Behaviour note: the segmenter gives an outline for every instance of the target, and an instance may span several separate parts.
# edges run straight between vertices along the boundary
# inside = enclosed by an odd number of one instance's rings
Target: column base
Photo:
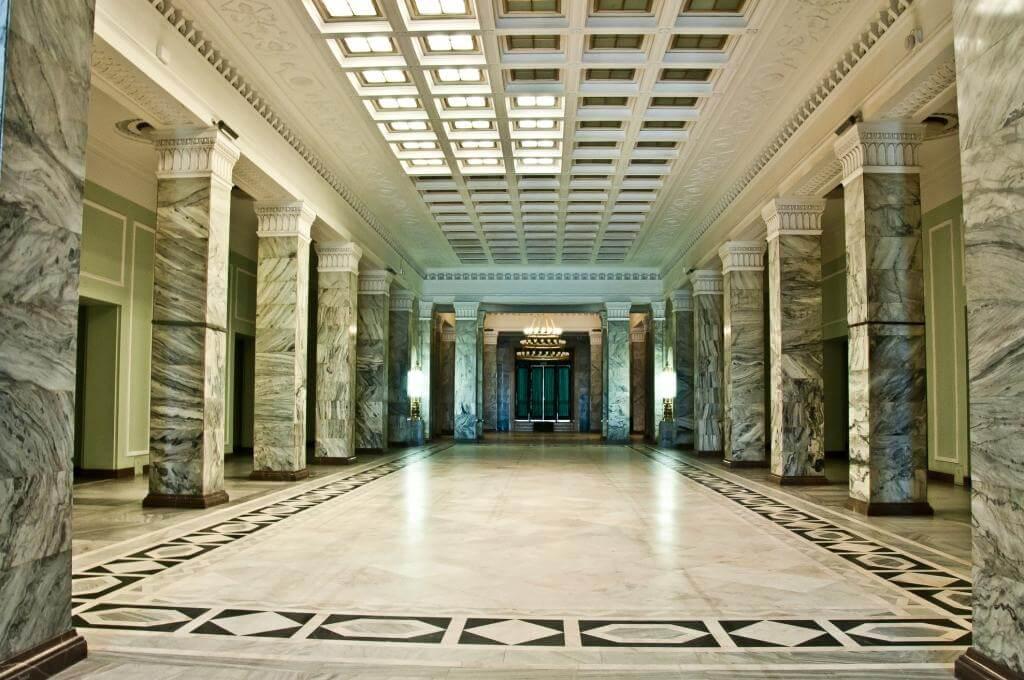
[[[884,503],[863,501],[858,499],[848,498],[847,507],[860,514],[868,516],[930,516],[935,513],[928,502],[894,503]]]
[[[161,507],[203,509],[229,502],[229,498],[227,492],[222,490],[210,494],[199,495],[158,494],[150,492],[143,500],[143,507]]]
[[[770,480],[781,486],[802,486],[825,485],[830,483],[823,475],[785,476],[781,476],[771,472]]]
[[[110,469],[95,469],[75,468],[73,473],[75,481],[82,480],[97,480],[120,479],[134,478],[135,474],[135,467],[130,468]]]
[[[51,677],[85,658],[88,650],[86,641],[74,628],[67,632],[50,639],[11,658],[0,662],[0,680],[19,680]]]
[[[766,468],[770,466],[769,461],[765,459],[759,460],[734,460],[726,458],[722,461],[725,466],[738,469],[747,468]]]
[[[1024,680],[1024,675],[1011,669],[1004,664],[991,659],[973,647],[971,647],[955,661],[955,677],[959,680]]]
[[[300,470],[289,471],[267,470],[253,470],[250,475],[250,480],[271,481],[298,481],[309,477],[309,471],[307,467]]]
[[[707,458],[722,459],[724,454],[722,450],[696,450],[692,453],[696,456],[700,458]]]
[[[315,456],[311,459],[313,464],[328,465],[346,465],[355,463],[359,459],[354,455],[349,457],[333,457]]]

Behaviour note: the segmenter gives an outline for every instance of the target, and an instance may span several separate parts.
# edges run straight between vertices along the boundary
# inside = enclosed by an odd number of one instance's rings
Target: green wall
[[[236,342],[239,335],[255,338],[256,292],[257,263],[234,252],[230,252],[229,257],[227,351],[225,418],[226,431],[225,446],[225,453],[233,453],[237,447],[251,449],[253,443],[251,414],[247,417],[236,442],[235,429],[235,402],[236,370],[243,370],[248,384],[252,386],[254,368],[251,362],[244,366],[236,366]]]

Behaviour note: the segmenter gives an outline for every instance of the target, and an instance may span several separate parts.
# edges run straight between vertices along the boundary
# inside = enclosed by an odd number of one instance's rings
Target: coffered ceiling
[[[336,165],[339,173],[422,267],[540,265],[619,265],[663,267],[677,257],[688,235],[787,120],[800,100],[885,3],[880,0],[180,0],[179,4],[289,123]]]

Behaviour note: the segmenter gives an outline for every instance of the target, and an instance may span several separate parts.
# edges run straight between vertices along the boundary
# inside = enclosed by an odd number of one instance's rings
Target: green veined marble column
[[[477,319],[479,302],[455,302],[455,355],[454,396],[453,400],[454,412],[454,440],[459,441],[476,441],[478,437],[477,420],[477,350],[478,336]]]
[[[663,418],[664,409],[662,401],[662,395],[657,393],[658,377],[663,371],[670,369],[667,359],[669,355],[669,349],[667,345],[666,321],[667,303],[664,299],[659,301],[652,301],[651,306],[652,358],[653,389],[649,397],[649,425],[648,429],[654,440],[658,441],[658,431]]]
[[[497,431],[498,391],[498,368],[497,353],[498,331],[488,329],[484,331],[483,344],[483,371],[484,431]]]
[[[357,313],[357,347],[356,420],[356,449],[377,454],[387,449],[388,441],[388,399],[389,295],[392,276],[388,271],[375,270],[360,273]]]
[[[674,408],[676,424],[676,445],[686,449],[693,448],[694,441],[693,367],[693,310],[692,291],[687,287],[675,291],[672,297],[673,303],[672,308],[675,326],[673,359],[676,376],[676,391]]]
[[[973,0],[953,0],[953,24],[956,55],[965,233],[973,540],[972,647],[956,662],[957,678],[1024,678],[1024,491],[1024,350],[1024,125],[1019,46],[1024,42],[1024,6],[1010,2],[984,3]]]
[[[403,446],[409,442],[410,400],[408,394],[408,373],[412,366],[412,332],[414,295],[411,291],[397,290],[390,296],[389,326],[388,413],[388,438],[391,443]]]
[[[421,418],[424,422],[425,437],[429,439],[432,435],[433,424],[431,415],[432,403],[431,397],[432,389],[432,370],[433,344],[435,335],[433,309],[433,302],[428,300],[420,300],[418,308],[418,337],[419,347],[418,358],[419,366],[424,378],[425,391],[421,399]]]
[[[630,407],[631,431],[647,436],[648,428],[648,420],[649,416],[647,404],[647,332],[648,319],[645,314],[637,326],[631,326],[630,333]]]
[[[719,251],[723,271],[724,383],[723,435],[725,464],[736,467],[759,467],[767,464],[765,440],[764,331],[763,266],[765,241],[729,241]]]
[[[347,463],[356,461],[355,434],[356,430],[357,340],[358,269],[362,251],[355,243],[317,244],[318,266],[317,326],[316,437],[315,463]]]
[[[631,302],[607,302],[607,335],[605,345],[607,354],[606,409],[606,438],[609,443],[628,443],[630,439],[630,314]]]
[[[857,123],[836,142],[836,153],[843,165],[846,218],[847,288],[849,347],[850,470],[849,474],[850,506],[866,514],[932,514],[927,501],[927,423],[923,251],[921,232],[920,177],[917,158],[925,126],[897,121]]]
[[[608,354],[608,335],[607,310],[600,312],[601,327],[604,340],[602,344],[602,398],[601,429],[602,437],[607,439],[608,433],[608,415],[609,393],[608,389],[609,381]]]
[[[597,329],[589,331],[590,363],[590,432],[600,432],[602,428],[603,416],[604,386],[603,388],[604,378],[603,359],[604,355],[603,342],[603,333],[601,329]]]
[[[254,430],[253,479],[294,480],[307,477],[306,458],[306,410],[309,277],[309,233],[315,215],[306,205],[293,203],[257,203],[255,207],[258,223],[258,255],[256,308]]]
[[[722,274],[712,270],[696,270],[692,275],[694,314],[694,428],[695,440],[694,449],[697,454],[719,455],[723,450],[722,421],[723,415],[723,328],[722,324],[723,306]]]
[[[147,506],[206,507],[228,501],[224,488],[225,388],[227,281],[232,170],[240,152],[227,136],[214,128],[158,137],[155,143],[158,158],[150,408],[150,459],[149,492],[143,503]]]

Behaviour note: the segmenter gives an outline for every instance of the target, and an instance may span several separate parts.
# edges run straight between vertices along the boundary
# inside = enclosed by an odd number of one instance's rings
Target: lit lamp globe
[[[411,400],[411,419],[416,420],[420,419],[420,407],[421,399],[426,395],[426,381],[425,376],[422,370],[417,367],[409,371],[407,379],[407,393]]]
[[[674,371],[666,369],[659,373],[656,378],[655,389],[657,397],[662,399],[663,407],[663,420],[668,421],[673,420],[673,401],[676,391],[676,375]]]

